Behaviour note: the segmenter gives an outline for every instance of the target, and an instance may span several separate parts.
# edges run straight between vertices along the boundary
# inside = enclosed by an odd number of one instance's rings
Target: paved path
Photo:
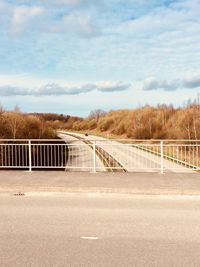
[[[119,197],[66,196],[62,197],[10,197],[0,196],[0,266],[11,267],[15,266],[46,267],[52,266],[63,267],[120,267],[124,266],[129,267],[166,267],[170,266],[177,267],[200,267],[200,198],[184,199],[169,198]]]
[[[163,174],[157,173],[95,173],[78,172],[48,171],[33,171],[32,173],[21,171],[0,171],[0,193],[7,193],[12,194],[18,192],[60,192],[101,193],[114,193],[147,194],[164,195],[168,194],[189,195],[200,195],[200,174],[196,173],[192,174],[168,173]]]
[[[64,132],[67,133],[62,135],[67,137],[67,134],[72,134],[75,136],[80,137],[86,140],[91,140],[95,141],[96,145],[104,150],[120,163],[128,172],[135,171],[153,171],[157,170],[157,171],[161,169],[161,158],[158,156],[134,147],[129,144],[123,144],[119,142],[115,141],[111,141],[105,138],[97,136],[92,135],[86,136],[80,133],[74,133]],[[163,162],[164,169],[167,171],[191,173],[195,171],[168,160],[164,159]]]

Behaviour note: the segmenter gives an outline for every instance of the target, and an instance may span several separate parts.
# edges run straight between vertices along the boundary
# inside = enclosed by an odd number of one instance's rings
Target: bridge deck
[[[191,195],[200,195],[200,174],[196,173],[191,174],[169,173],[162,174],[156,173],[100,173],[74,172],[50,171],[35,171],[30,173],[22,171],[0,171],[0,193],[7,193],[11,194],[19,192],[48,192],[85,193],[116,193],[145,194],[149,195],[157,194],[162,195],[166,194]]]

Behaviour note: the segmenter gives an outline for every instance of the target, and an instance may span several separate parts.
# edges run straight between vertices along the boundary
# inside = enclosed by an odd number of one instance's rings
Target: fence
[[[121,140],[117,141],[111,140],[69,140],[65,143],[61,140],[25,140],[21,139],[15,140],[0,140],[0,169],[23,169],[31,171],[35,169],[62,169],[68,171],[106,171],[122,171],[126,172],[141,171],[158,171],[162,173],[166,171],[187,172],[196,171],[200,170],[200,141],[172,140],[128,140]]]

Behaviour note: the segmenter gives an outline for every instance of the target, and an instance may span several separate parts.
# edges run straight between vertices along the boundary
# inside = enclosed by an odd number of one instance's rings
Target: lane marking
[[[98,237],[88,236],[84,236],[80,237],[81,239],[92,240],[98,240],[99,238]]]

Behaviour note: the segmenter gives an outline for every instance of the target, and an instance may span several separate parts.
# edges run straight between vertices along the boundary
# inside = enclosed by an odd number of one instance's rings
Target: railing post
[[[163,148],[163,141],[160,141],[160,149],[161,163],[160,161],[161,167],[161,172],[163,175],[164,171],[163,160],[164,159]]]
[[[96,173],[96,144],[94,140],[93,143],[93,172]]]
[[[33,171],[32,170],[32,162],[31,155],[32,157],[31,148],[31,140],[28,141],[29,155],[29,172]]]

